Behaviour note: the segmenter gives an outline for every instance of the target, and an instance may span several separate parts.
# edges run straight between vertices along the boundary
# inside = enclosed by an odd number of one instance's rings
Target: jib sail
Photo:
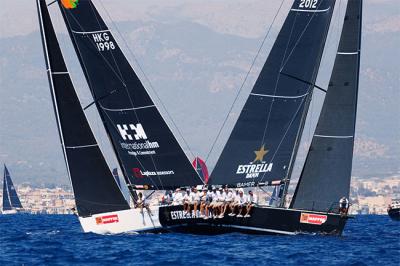
[[[338,202],[341,197],[349,197],[350,182],[351,176],[355,127],[359,79],[362,15],[362,0],[350,0],[347,5],[343,28],[334,66],[325,100],[302,173],[292,201],[292,208],[311,209],[319,211],[327,211],[336,207],[334,203]]]
[[[48,76],[55,113],[67,169],[72,185],[78,214],[83,217],[101,213],[130,209],[115,181],[92,132],[79,101],[63,58],[47,8],[45,0],[37,0],[39,20]]]
[[[80,0],[73,8],[58,1],[73,43],[99,112],[118,158],[127,183],[139,188],[167,189],[187,185],[195,185],[201,183],[200,179],[177,141],[170,130],[121,50],[107,26],[90,0]]]
[[[274,184],[279,185],[283,179],[288,178],[293,163],[312,93],[331,20],[335,2],[334,0],[315,0],[309,1],[295,0],[265,64],[250,94],[210,178],[211,184],[231,184],[237,186],[254,186],[260,183]]]

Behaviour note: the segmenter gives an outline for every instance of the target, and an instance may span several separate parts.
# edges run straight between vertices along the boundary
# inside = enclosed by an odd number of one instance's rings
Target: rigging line
[[[120,81],[125,89],[126,89],[126,85],[124,81],[118,75],[115,71],[114,69],[105,57],[100,53],[99,54],[103,60],[113,72],[115,75]],[[71,15],[72,17],[80,28],[84,31],[86,30],[83,27],[75,17],[72,13]],[[92,85],[91,81],[92,80],[88,79],[90,89],[92,93],[92,95],[95,95],[94,91],[91,89]],[[82,65],[85,69],[86,73],[88,73],[85,62],[83,60],[79,60],[82,62]],[[142,166],[144,171],[146,171],[146,169],[140,161],[140,159],[136,156],[135,156],[140,165]],[[152,177],[148,177],[156,188],[158,189],[158,186],[153,182]],[[137,120],[140,122],[140,120],[137,115],[136,111],[134,111]],[[110,117],[106,112],[104,112],[107,116],[110,121],[113,121]],[[82,54],[78,45],[76,45],[77,48],[80,54]],[[77,43],[77,40],[73,33],[72,35],[73,37],[76,43]],[[94,42],[90,39],[89,38],[90,42],[93,44],[94,48],[95,46]],[[72,31],[72,28],[68,20],[66,20],[69,25]],[[110,123],[114,126],[115,130],[118,130],[113,123]],[[95,16],[97,21],[98,21],[96,16]],[[101,29],[100,25],[99,23],[99,26]],[[131,103],[133,105],[132,100]],[[99,105],[101,106],[100,102]],[[124,169],[126,169],[125,166]]]
[[[316,88],[326,93],[327,91],[327,90],[322,88],[314,83],[309,82],[295,76],[281,71],[282,72],[278,72],[283,75],[294,79],[311,86]]]
[[[110,66],[108,62],[101,53],[100,54],[102,58],[108,65],[115,74],[118,79],[120,79],[121,83],[126,87],[126,86],[123,82],[118,76],[115,72],[113,68]],[[89,87],[90,91],[91,89],[92,95],[95,95],[94,91],[90,88],[92,88],[92,83],[89,77],[88,79]],[[87,74],[88,72],[85,62],[82,60],[80,60],[82,66],[86,72]],[[84,31],[84,29],[77,19],[72,15],[72,17],[76,22],[80,28]],[[146,169],[137,157],[138,156],[135,156],[137,160],[143,169],[145,172],[146,170]],[[71,35],[72,37],[75,41],[77,44],[77,40],[73,33]],[[69,22],[67,18],[66,21],[68,24],[71,30],[72,30],[71,24]],[[78,50],[79,53],[82,54],[78,45],[75,45]],[[107,118],[111,121],[113,121],[108,115],[106,112],[103,112],[109,117]],[[150,176],[151,183],[152,181],[154,186],[154,182]],[[111,123],[115,128],[116,131],[117,129],[113,123]],[[121,167],[126,170],[126,169],[122,164]],[[117,157],[117,152],[115,149],[115,151]],[[129,181],[129,175],[127,178],[128,178]],[[157,187],[158,188],[156,184],[155,187]],[[61,11],[64,12],[66,11]]]
[[[302,32],[296,41],[295,44],[287,57],[285,62],[282,66],[280,70],[281,72],[283,69],[286,65],[294,51],[308,27],[316,14],[319,14],[316,12],[314,12],[304,28]],[[318,6],[317,9],[320,7],[323,2],[324,1],[321,1]],[[288,43],[289,45],[289,42]]]
[[[120,36],[128,50],[131,55],[138,66],[140,70],[149,84],[152,90],[161,104],[164,110],[176,129],[181,138],[192,156],[193,157],[195,158],[195,156],[186,140],[170,114],[165,106],[163,102],[154,88],[150,80],[147,76],[133,52],[130,48],[126,40],[122,34],[114,21],[101,0],[99,0],[100,3],[105,12],[114,26],[114,27]],[[200,181],[204,184],[204,182],[201,178],[196,172],[197,175]],[[150,156],[153,162],[155,168],[156,168],[155,163],[151,155]],[[130,96],[128,92],[129,97],[130,99]],[[181,146],[182,151],[184,152]],[[130,101],[132,101],[131,98]],[[136,110],[135,113],[136,115]],[[168,128],[168,123],[167,126]],[[179,143],[178,144],[180,147]]]
[[[126,84],[125,80],[119,67],[114,56],[112,51],[110,50],[111,57],[112,57],[116,68],[120,75],[121,79],[122,80],[124,84]],[[132,99],[129,91],[127,86],[124,86],[123,90],[124,89],[127,95],[132,108],[136,107],[135,106]],[[96,19],[99,25],[99,29],[100,27],[100,23],[96,15],[96,13],[93,5],[90,2],[90,6],[93,13],[93,15]],[[140,124],[141,122],[139,116],[136,111],[136,109],[132,109],[136,118],[136,119]],[[157,167],[154,160],[152,155],[149,155],[151,159],[153,165],[157,174]],[[157,176],[161,185],[162,190],[164,187],[160,178],[158,174]],[[151,175],[147,178],[152,179]],[[136,155],[137,160],[139,160],[137,157]],[[159,188],[156,185],[157,189]],[[103,5],[102,5],[104,9],[105,9]],[[111,22],[112,20],[110,16]],[[152,181],[153,183],[154,185],[154,181]],[[109,119],[112,121],[114,120]]]
[[[293,123],[299,112],[301,108],[301,107],[305,102],[306,98],[303,98],[301,104],[299,104],[299,106],[297,110],[289,124],[281,140],[277,147],[277,148],[271,159],[269,163],[271,163],[275,157],[281,145]],[[266,174],[266,172],[264,172],[261,179],[260,178],[259,182],[263,181],[264,178]],[[254,178],[253,179],[254,181]]]
[[[215,146],[217,141],[218,140],[227,121],[231,112],[232,112],[234,106],[250,74],[260,53],[269,34],[282,7],[285,0],[282,0],[282,1],[274,17],[272,22],[269,27],[265,36],[257,52],[247,73],[246,74],[245,78],[240,87],[230,108],[219,130],[217,135],[214,140],[212,145],[206,157],[205,161],[206,163],[209,158],[209,157]]]
[[[273,98],[269,107],[269,109],[266,124],[264,128],[263,135],[260,145],[260,146],[263,145],[266,137],[268,126],[269,128],[269,123],[272,111],[273,106],[275,102],[275,99]],[[284,61],[287,53],[290,41],[292,37],[294,28],[296,24],[297,18],[297,14],[294,18],[293,25],[292,23],[291,31],[289,37],[282,60],[280,64],[280,67],[282,67]],[[275,84],[273,96],[274,94],[275,96],[278,88],[278,84],[280,80],[280,75],[278,75]],[[290,15],[290,10],[289,13]]]
[[[168,111],[163,102],[154,88],[150,80],[141,66],[141,65],[136,57],[130,48],[126,40],[121,33],[119,29],[109,13],[105,8],[103,2],[99,0],[100,3],[105,11],[105,12],[110,19],[116,30],[120,36],[132,57],[148,83],[153,92],[156,96],[161,105],[177,131],[184,143],[187,147],[190,153],[194,158],[195,156],[190,147],[179,128]]]

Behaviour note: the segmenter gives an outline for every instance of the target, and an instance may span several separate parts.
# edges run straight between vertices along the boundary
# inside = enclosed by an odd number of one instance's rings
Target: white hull
[[[107,234],[130,233],[137,233],[149,231],[157,231],[162,227],[159,221],[159,210],[158,205],[157,207],[151,208],[152,212],[152,217],[144,208],[143,213],[138,209],[132,209],[114,212],[103,213],[94,215],[90,217],[79,217],[79,220],[84,231],[85,232],[91,232],[99,234]]]
[[[2,214],[6,215],[7,214],[16,214],[17,212],[17,210],[13,209],[12,210],[8,210],[4,211],[3,209]]]

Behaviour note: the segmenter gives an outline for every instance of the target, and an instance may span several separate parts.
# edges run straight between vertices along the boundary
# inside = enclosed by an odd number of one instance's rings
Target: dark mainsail
[[[74,192],[77,212],[82,217],[89,216],[95,214],[130,209],[115,181],[113,176],[103,156],[82,109],[63,58],[47,8],[45,0],[37,0],[38,7],[39,21],[42,37],[47,70],[60,138],[68,172]]]
[[[288,179],[303,127],[305,118],[317,75],[334,7],[335,0],[314,0],[310,1],[296,0],[293,5],[283,25],[265,64],[251,92],[227,142],[210,178],[211,184],[229,184],[237,186],[254,186],[260,183],[280,184],[282,179]]]
[[[362,14],[362,0],[349,0],[347,6],[343,28],[336,58],[328,89],[319,119],[299,182],[291,204],[292,208],[326,211],[333,207],[333,203],[338,202],[341,197],[349,197],[356,117],[358,87],[359,79]]]
[[[139,188],[167,189],[182,186],[196,185],[202,183],[179,144],[165,122],[137,76],[119,47],[107,26],[90,0],[80,0],[75,7],[70,7],[59,1],[60,8],[66,23],[70,35],[99,112],[118,158],[127,183]]]
[[[5,164],[4,166],[4,170],[3,189],[3,211],[6,211],[16,209],[16,208],[21,209],[23,208],[16,191],[12,181],[11,178],[10,174]]]

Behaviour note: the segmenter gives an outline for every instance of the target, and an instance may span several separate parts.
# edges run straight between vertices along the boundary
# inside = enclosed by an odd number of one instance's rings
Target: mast
[[[202,184],[202,182],[152,100],[115,40],[113,35],[90,0],[78,1],[76,6],[71,8],[58,1],[60,9],[79,60],[88,83],[96,106],[114,150],[119,161],[127,184],[131,191],[135,189],[171,189],[176,187]]]
[[[45,0],[37,0],[37,4],[38,14],[46,66],[57,126],[68,174],[73,188],[75,199],[77,212],[80,217],[86,217],[95,214],[130,209],[115,181],[87,121],[74,88],[67,68],[62,55],[50,17]]]
[[[310,209],[320,211],[331,211],[341,197],[349,197],[353,152],[359,79],[361,40],[362,16],[362,0],[352,0],[348,2],[341,36],[333,70],[324,102],[318,122],[296,190],[291,204],[291,208],[304,209]]]
[[[275,185],[288,184],[304,124],[306,115],[317,75],[336,0],[307,1],[295,0],[255,84],[235,125],[210,178],[211,184],[228,184],[232,186],[249,187],[260,185]]]

